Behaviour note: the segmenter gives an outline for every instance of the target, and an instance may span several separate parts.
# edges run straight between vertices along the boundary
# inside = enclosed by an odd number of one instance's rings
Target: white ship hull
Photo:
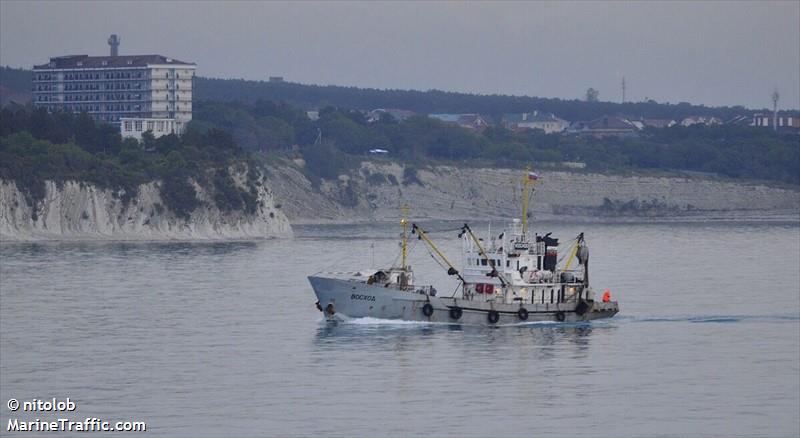
[[[459,298],[439,297],[351,280],[318,276],[310,276],[309,280],[318,299],[318,304],[328,320],[334,320],[340,317],[355,318],[370,317],[383,319],[491,326],[543,321],[564,322],[580,322],[615,316],[619,309],[616,302],[599,302],[595,301],[577,302],[516,303],[510,304],[487,301],[466,300]]]

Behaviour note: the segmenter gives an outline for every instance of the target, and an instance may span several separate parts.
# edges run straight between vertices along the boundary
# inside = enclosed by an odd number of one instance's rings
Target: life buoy
[[[560,311],[556,313],[556,319],[560,322],[566,321],[565,320],[565,313],[561,311]]]
[[[462,309],[459,307],[451,307],[449,313],[451,318],[455,320],[459,320],[461,317],[463,313]]]
[[[498,322],[500,317],[500,313],[494,310],[490,310],[488,313],[487,317],[489,322],[493,324]]]
[[[432,305],[429,303],[425,303],[425,304],[422,309],[423,314],[427,317],[429,317],[434,313],[434,309]]]
[[[528,310],[523,307],[522,307],[518,309],[517,314],[519,319],[523,321],[525,321],[528,319],[529,315]]]
[[[325,311],[325,313],[330,316],[334,315],[335,313],[335,308],[333,304],[334,303],[330,303],[326,306]]]

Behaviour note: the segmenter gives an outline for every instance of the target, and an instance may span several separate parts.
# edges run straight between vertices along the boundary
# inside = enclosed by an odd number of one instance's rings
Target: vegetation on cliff
[[[643,117],[678,118],[693,115],[716,116],[724,119],[751,111],[740,107],[712,108],[681,103],[676,105],[647,102],[621,104],[508,96],[488,96],[433,91],[375,90],[343,87],[196,78],[194,120],[184,139],[168,138],[145,142],[146,153],[130,142],[126,148],[113,129],[97,125],[95,134],[84,136],[82,128],[73,129],[62,115],[53,116],[55,127],[21,125],[12,132],[28,131],[36,139],[62,145],[72,143],[109,166],[121,165],[121,177],[101,176],[97,179],[113,184],[135,180],[128,172],[143,178],[161,178],[187,201],[174,203],[189,206],[190,194],[183,177],[207,177],[225,193],[226,179],[203,174],[198,169],[220,166],[231,159],[225,154],[207,157],[201,152],[226,146],[206,146],[206,136],[226,136],[221,140],[249,151],[274,152],[305,158],[307,175],[316,186],[320,179],[334,179],[354,166],[370,149],[387,149],[390,157],[420,167],[432,161],[503,167],[520,167],[536,163],[573,161],[584,162],[590,171],[625,170],[674,170],[713,173],[729,177],[771,180],[800,185],[800,142],[797,135],[779,135],[767,129],[733,125],[675,127],[643,130],[637,137],[599,139],[567,135],[545,134],[541,131],[513,132],[497,125],[478,134],[420,115],[398,123],[387,116],[369,124],[360,108],[404,108],[423,113],[440,112],[498,114],[533,110],[550,111],[571,120],[588,120],[602,115],[635,114]],[[13,90],[29,89],[29,70],[0,68],[0,85]],[[187,164],[163,171],[169,152],[175,148]],[[218,202],[226,208],[251,205],[246,194],[241,202]],[[304,108],[321,108],[318,121],[307,118]],[[245,159],[240,150],[235,160]],[[75,124],[85,116],[74,116]]]
[[[72,180],[93,183],[100,187],[116,190],[123,202],[127,202],[135,196],[139,185],[156,180],[161,181],[160,190],[166,207],[185,218],[200,204],[192,181],[213,190],[215,205],[223,211],[239,210],[254,212],[257,205],[255,185],[260,177],[250,164],[249,154],[238,147],[229,134],[223,130],[212,129],[202,132],[193,128],[181,137],[170,135],[155,139],[147,134],[141,144],[133,139],[122,140],[116,128],[102,123],[96,123],[86,114],[74,115],[66,113],[50,114],[43,110],[5,109],[0,112],[0,179],[15,181],[32,206],[45,196],[44,181],[49,180],[57,182]],[[247,189],[240,189],[233,180],[229,169],[238,167],[243,171],[247,170]]]
[[[230,131],[243,147],[254,150],[299,150],[313,175],[327,179],[335,178],[371,149],[387,149],[390,156],[418,166],[434,160],[473,165],[489,165],[501,167],[520,167],[530,163],[576,161],[585,162],[588,169],[596,171],[641,169],[660,170],[677,170],[713,173],[735,178],[751,178],[800,184],[800,142],[797,135],[778,134],[766,129],[732,125],[696,125],[644,130],[639,136],[628,138],[595,138],[545,133],[538,130],[515,132],[496,126],[478,134],[427,117],[417,116],[400,123],[386,118],[369,124],[360,111],[329,107],[322,109],[316,122],[309,120],[303,112],[286,104],[258,101],[252,104],[236,103],[197,103],[196,122],[209,129],[214,127]]]

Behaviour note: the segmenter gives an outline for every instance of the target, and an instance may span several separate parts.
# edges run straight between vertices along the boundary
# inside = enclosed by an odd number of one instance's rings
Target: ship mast
[[[530,166],[529,166],[526,173],[523,178],[522,201],[522,232],[523,236],[527,236],[528,227],[527,224],[527,220],[530,196],[530,187],[534,184],[538,177],[533,171],[532,173]]]
[[[402,239],[402,263],[401,267],[404,272],[407,268],[407,241],[408,235],[407,231],[408,225],[408,219],[407,219],[409,208],[408,204],[404,204],[401,208],[402,213],[402,217],[400,222],[403,228]]]

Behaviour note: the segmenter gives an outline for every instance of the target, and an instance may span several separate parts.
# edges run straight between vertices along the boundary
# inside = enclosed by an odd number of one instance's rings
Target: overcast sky
[[[712,105],[742,105],[758,108],[771,106],[770,95],[777,86],[783,108],[800,108],[800,1],[756,2],[512,2],[374,3],[298,2],[294,3],[240,2],[120,2],[14,1],[0,0],[0,64],[28,68],[53,56],[68,54],[107,55],[106,37],[113,32],[121,36],[120,54],[156,53],[197,63],[199,76],[265,79],[269,76],[284,76],[288,81],[378,88],[427,89],[569,98],[581,98],[589,86],[599,90],[601,100],[621,101],[621,77],[626,76],[628,100],[684,101]]]

